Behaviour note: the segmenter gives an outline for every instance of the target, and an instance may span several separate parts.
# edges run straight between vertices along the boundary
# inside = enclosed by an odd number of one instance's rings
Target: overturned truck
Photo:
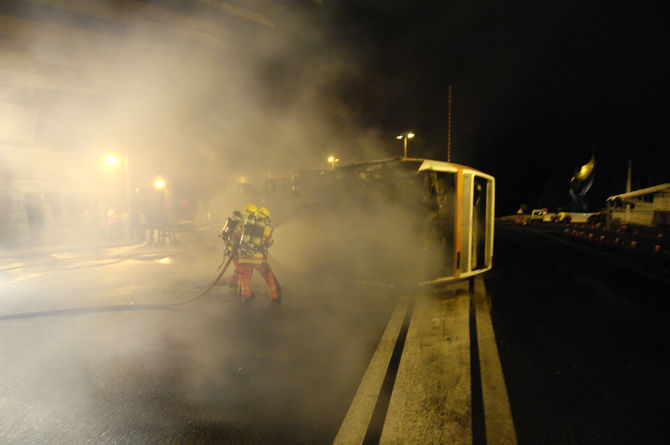
[[[393,284],[434,285],[467,279],[492,268],[495,182],[493,177],[472,168],[452,163],[423,159],[394,158],[344,165],[329,170],[296,172],[292,176],[283,200],[275,193],[269,203],[285,216],[280,228],[289,233],[297,249],[292,255],[309,258],[306,262],[327,275],[349,280],[371,280]]]

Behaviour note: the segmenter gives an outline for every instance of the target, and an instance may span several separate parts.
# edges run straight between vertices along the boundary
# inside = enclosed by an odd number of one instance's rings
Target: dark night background
[[[171,142],[157,136],[155,145],[172,145],[178,172],[196,171],[196,183],[202,179],[200,158],[181,146],[213,146],[220,152],[204,158],[231,165],[264,162],[263,168],[321,168],[334,146],[343,163],[379,156],[379,144],[385,156],[400,156],[403,144],[395,139],[403,131],[413,130],[417,136],[409,142],[408,156],[447,160],[449,87],[453,89],[452,161],[477,168],[497,177],[497,215],[515,213],[521,203],[555,210],[570,203],[568,188],[573,173],[596,153],[595,183],[587,196],[592,211],[603,207],[605,197],[625,191],[628,159],[632,160],[633,190],[670,181],[668,165],[670,136],[667,130],[670,69],[667,21],[662,2],[625,3],[600,0],[441,1],[357,0],[260,0],[248,2],[252,19],[255,7],[270,25],[225,12],[228,6],[245,2],[162,0],[110,0],[104,4],[122,18],[116,21],[57,7],[56,2],[0,1],[0,14],[96,32],[133,43],[130,24],[143,21],[143,8],[153,5],[208,19],[226,42],[226,50],[199,48],[209,64],[202,81],[159,68],[145,74],[150,92],[155,79],[165,81],[173,94],[156,95],[167,104],[137,107],[140,121],[148,115],[175,119],[180,125]],[[41,40],[25,45],[15,28],[6,46],[33,50],[42,45]],[[122,78],[139,74],[121,63],[100,61]],[[167,41],[163,50],[180,58],[179,45]],[[17,100],[15,90],[8,98],[32,107],[34,91],[28,100]],[[278,142],[275,133],[286,128],[289,136]],[[61,139],[69,141],[70,132],[62,125]],[[62,97],[52,92],[53,102],[60,103]],[[303,159],[310,167],[294,165]],[[219,76],[210,89],[209,78]],[[99,54],[83,55],[97,61]],[[183,101],[176,113],[169,112]],[[141,104],[148,92],[136,101]]]
[[[409,143],[409,156],[447,160],[448,85],[453,87],[452,162],[470,165],[497,177],[497,214],[513,214],[523,202],[531,208],[545,206],[554,210],[569,203],[568,184],[575,170],[588,161],[593,151],[596,157],[596,178],[588,197],[592,211],[601,208],[607,196],[625,191],[628,158],[633,162],[633,189],[670,181],[667,122],[668,78],[668,31],[659,3],[622,4],[604,1],[466,1],[418,2],[342,0],[324,2],[312,8],[315,26],[327,35],[321,43],[311,38],[310,30],[303,27],[297,32],[304,33],[303,45],[295,48],[296,53],[320,53],[353,67],[334,85],[331,93],[344,102],[360,125],[377,128],[389,138],[389,155],[399,155],[403,149],[394,136],[405,130],[413,130],[418,136]],[[278,64],[290,71],[290,60]]]

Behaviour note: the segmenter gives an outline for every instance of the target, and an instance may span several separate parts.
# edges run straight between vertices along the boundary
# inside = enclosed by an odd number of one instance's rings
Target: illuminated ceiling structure
[[[186,153],[189,144],[223,119],[220,115],[215,123],[205,122],[208,114],[228,112],[221,99],[230,99],[231,109],[239,105],[242,87],[237,86],[234,100],[226,89],[248,77],[249,67],[266,41],[273,40],[282,28],[277,23],[299,3],[274,0],[9,0],[0,2],[0,113],[4,116],[0,125],[0,162],[16,176],[52,176],[44,170],[21,173],[22,165],[34,169],[34,164],[16,157],[32,149],[31,159],[42,159],[51,151],[57,159],[60,151],[77,152],[76,162],[91,166],[91,161],[81,158],[111,148],[123,152],[130,149],[134,156],[134,173],[150,168],[165,171],[184,160],[196,163],[196,158]],[[213,137],[201,143],[206,158],[219,141]],[[172,165],[159,165],[163,158],[172,158]],[[73,169],[73,161],[62,162]]]
[[[269,0],[235,1],[206,0],[192,1],[157,1],[24,0],[20,1],[3,1],[0,6],[0,84],[3,88],[21,87],[78,93],[109,94],[121,83],[124,70],[108,66],[107,62],[131,66],[152,60],[179,61],[185,63],[200,58],[219,57],[229,48],[237,46],[250,30],[275,28],[274,18],[282,12],[281,2]]]

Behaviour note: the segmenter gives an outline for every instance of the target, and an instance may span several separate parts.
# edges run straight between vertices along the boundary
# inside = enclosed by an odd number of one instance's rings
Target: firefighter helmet
[[[243,218],[241,211],[235,210],[232,215],[232,219],[237,221],[241,221]]]
[[[247,216],[255,214],[258,210],[258,208],[256,205],[252,204],[247,204],[244,209],[245,215]]]
[[[257,215],[261,216],[259,217],[270,219],[271,215],[269,209],[265,207],[260,207],[257,212]]]

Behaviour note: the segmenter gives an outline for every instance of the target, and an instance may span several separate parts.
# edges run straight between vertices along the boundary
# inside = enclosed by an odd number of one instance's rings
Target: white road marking
[[[517,440],[507,392],[490,314],[490,308],[483,278],[480,276],[475,279],[475,291],[474,298],[481,379],[487,444],[492,445],[517,445]]]
[[[8,285],[27,280],[36,278],[53,273],[53,271],[47,271],[45,272],[44,272],[24,274],[20,276],[16,277],[9,281],[4,282],[0,282],[0,286],[3,286]]]
[[[379,444],[472,444],[472,432],[469,310],[470,298],[465,282],[453,285],[446,292],[439,295],[423,295],[417,298],[408,331]]]
[[[470,341],[469,321],[471,298],[468,290],[468,281],[450,285],[445,294],[438,296],[425,295],[418,298],[413,312],[379,444],[432,443],[471,444],[473,439],[472,432]],[[484,417],[487,444],[518,444],[490,314],[490,308],[483,278],[479,276],[475,280],[474,306],[476,321]],[[405,297],[398,303],[335,439],[334,444],[361,444],[365,437],[409,303],[409,298]]]
[[[394,348],[408,308],[410,297],[402,297],[395,308],[363,378],[352,403],[333,443],[337,445],[349,445],[362,443],[372,416]]]

